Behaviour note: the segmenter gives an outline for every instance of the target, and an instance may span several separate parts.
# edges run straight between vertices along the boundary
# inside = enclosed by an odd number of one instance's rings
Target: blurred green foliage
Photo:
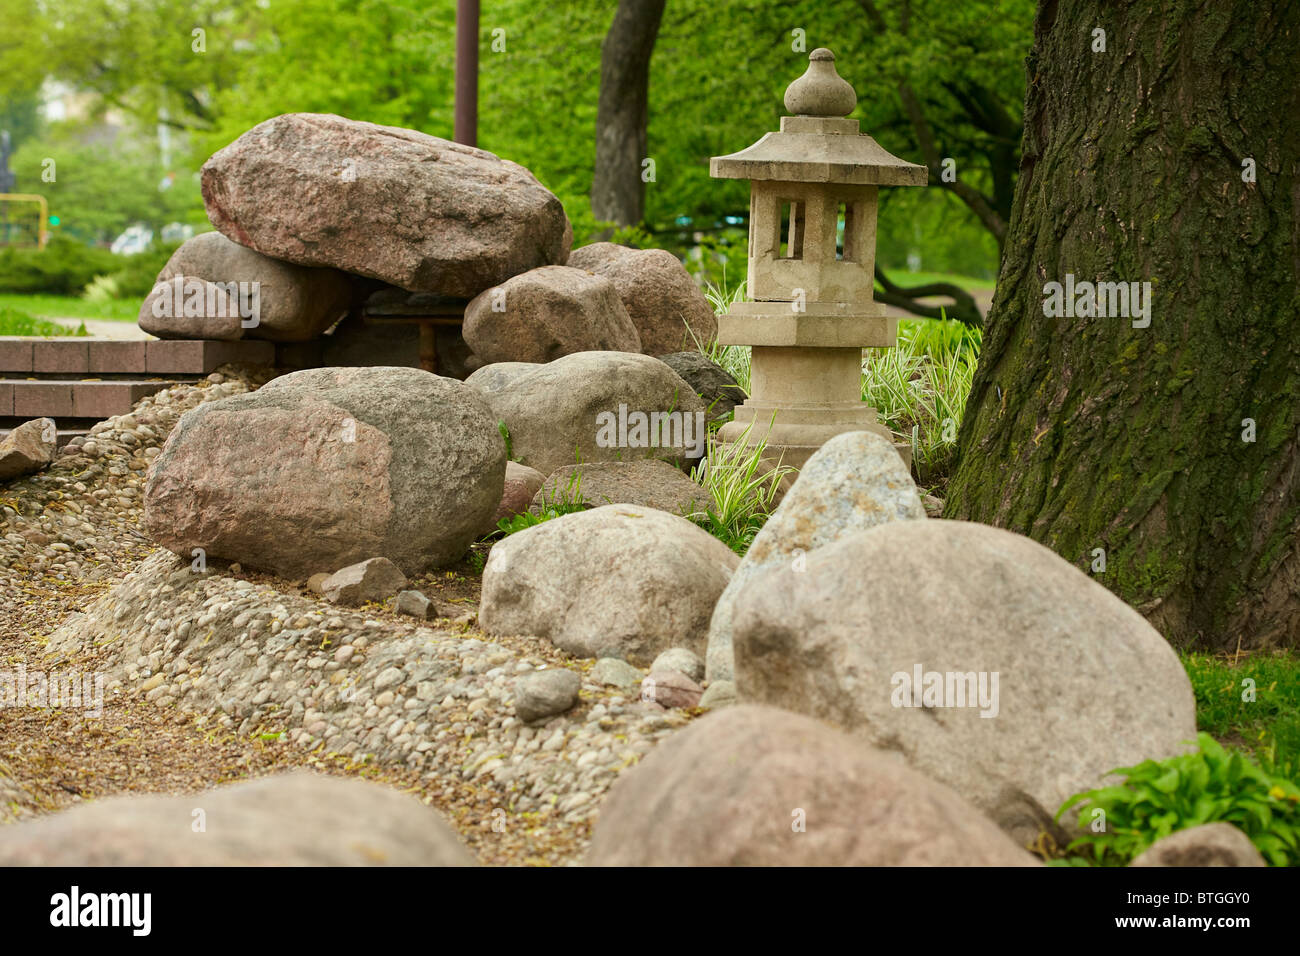
[[[28,98],[46,75],[90,91],[137,122],[138,141],[148,143],[161,116],[182,134],[189,154],[170,197],[155,190],[162,169],[124,144],[78,148],[49,129],[24,136],[20,175],[32,186],[33,160],[49,155],[59,160],[59,182],[47,188],[53,208],[67,207],[66,230],[100,238],[132,221],[188,221],[199,207],[194,172],[205,157],[260,121],[287,111],[317,111],[452,136],[455,0],[2,0],[8,21],[31,23],[12,43],[0,45],[0,103]],[[655,244],[680,250],[748,206],[748,184],[709,178],[708,157],[740,150],[779,125],[784,87],[805,69],[808,50],[825,45],[835,50],[838,70],[857,88],[862,126],[896,155],[919,162],[919,149],[897,92],[902,79],[916,91],[944,156],[953,158],[963,179],[985,190],[991,179],[985,155],[994,136],[972,124],[962,97],[989,96],[1018,125],[1024,90],[1023,59],[1032,41],[1033,0],[983,0],[955,5],[932,0],[911,0],[905,19],[901,0],[740,0],[724,5],[704,0],[669,0],[651,64],[649,151],[657,172],[647,191],[647,224]],[[617,0],[540,4],[525,0],[495,0],[482,8],[479,145],[527,166],[565,202],[579,245],[599,230],[589,210],[602,41]],[[924,268],[988,276],[996,267],[996,244],[963,205],[932,184],[929,190],[887,190],[880,223],[881,260],[895,269],[919,253]],[[888,29],[878,30],[868,11],[878,11]]]

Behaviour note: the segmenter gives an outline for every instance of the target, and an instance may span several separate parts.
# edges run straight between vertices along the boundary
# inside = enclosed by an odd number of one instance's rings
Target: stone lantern
[[[927,167],[906,162],[885,151],[848,116],[856,104],[856,92],[835,70],[833,53],[825,48],[812,51],[808,70],[787,88],[783,102],[792,115],[782,117],[780,132],[769,132],[747,150],[711,159],[710,176],[751,180],[748,286],[749,301],[738,302],[718,322],[720,344],[752,346],[751,396],[719,432],[721,441],[737,441],[749,429],[746,442],[768,439],[764,458],[798,468],[829,438],[848,431],[871,430],[893,440],[890,430],[878,422],[876,410],[861,401],[862,348],[895,346],[898,324],[873,297],[878,186],[927,185]],[[910,466],[910,445],[894,445]],[[843,243],[836,242],[842,220]]]

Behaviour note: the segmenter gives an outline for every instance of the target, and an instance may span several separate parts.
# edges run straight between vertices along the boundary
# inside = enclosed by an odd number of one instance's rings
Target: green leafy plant
[[[711,436],[704,459],[692,470],[692,478],[710,493],[716,506],[687,517],[743,556],[772,510],[782,480],[796,469],[782,464],[773,465],[763,460],[766,441],[748,442],[752,421],[733,442],[721,442]]]
[[[498,420],[498,430],[505,444],[507,460],[514,460],[512,443],[508,428],[504,420]]]
[[[540,507],[532,508],[521,514],[498,521],[498,532],[504,537],[517,532],[563,515],[583,511],[587,508],[581,492],[581,471],[575,469],[564,488],[557,487],[548,493],[544,485]]]
[[[1148,760],[1138,765],[1112,771],[1125,777],[1122,783],[1077,794],[1066,801],[1057,813],[1057,820],[1073,808],[1079,807],[1078,823],[1084,834],[1067,847],[1091,865],[1126,865],[1157,840],[1179,830],[1211,822],[1229,822],[1243,831],[1271,864],[1283,867],[1300,863],[1300,787],[1290,780],[1267,773],[1238,751],[1226,749],[1205,732],[1198,735],[1199,750],[1160,761]],[[1095,818],[1104,819],[1104,830],[1094,833],[1090,827]],[[1104,811],[1104,818],[1098,818],[1096,810]]]

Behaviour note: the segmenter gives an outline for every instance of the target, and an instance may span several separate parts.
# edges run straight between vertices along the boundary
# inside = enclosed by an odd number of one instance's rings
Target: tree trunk
[[[649,69],[651,56],[666,0],[621,0],[603,44],[596,135],[596,155],[591,200],[593,214],[597,220],[628,226],[640,223],[644,215],[644,188],[642,161],[647,158],[647,137]]]
[[[1030,59],[1021,168],[997,289],[961,434],[945,515],[1000,525],[1033,537],[1084,569],[1139,610],[1176,645],[1221,649],[1300,645],[1300,559],[1297,554],[1300,417],[1300,130],[1296,64],[1300,62],[1300,5],[1291,0],[1041,1]],[[1047,282],[1065,282],[1067,272],[1078,281],[1152,282],[1150,326],[1123,318],[1055,318],[1044,315]],[[1093,52],[1094,28],[1105,29],[1106,52]],[[1243,180],[1251,159],[1258,181]]]

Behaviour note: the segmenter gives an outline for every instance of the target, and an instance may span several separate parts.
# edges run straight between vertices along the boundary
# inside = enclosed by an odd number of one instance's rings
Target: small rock
[[[329,576],[322,584],[322,594],[332,603],[356,606],[368,601],[382,601],[405,587],[407,580],[404,574],[386,557],[376,557],[346,567]]]
[[[623,688],[631,688],[639,686],[643,678],[643,674],[639,669],[620,659],[607,657],[598,659],[590,672],[590,679],[595,683]]]
[[[434,609],[433,602],[421,592],[416,590],[404,590],[399,592],[395,600],[395,613],[411,616],[421,620],[427,620]]]
[[[737,695],[734,683],[726,680],[718,680],[711,683],[700,698],[699,706],[706,709],[718,709],[737,703]]]
[[[673,671],[683,674],[697,684],[704,679],[705,666],[704,661],[695,653],[689,649],[680,647],[673,647],[663,652],[656,657],[650,668],[651,672],[664,671]]]
[[[38,471],[54,460],[56,448],[56,433],[55,422],[47,417],[25,422],[12,430],[0,443],[0,480],[6,480]]]
[[[578,673],[562,668],[553,668],[518,677],[515,687],[515,710],[521,720],[529,722],[563,713],[572,707],[577,700],[581,681]]]
[[[654,702],[665,708],[689,708],[698,706],[703,693],[702,687],[685,675],[676,671],[662,670],[654,670],[642,681],[641,690],[642,701]]]

